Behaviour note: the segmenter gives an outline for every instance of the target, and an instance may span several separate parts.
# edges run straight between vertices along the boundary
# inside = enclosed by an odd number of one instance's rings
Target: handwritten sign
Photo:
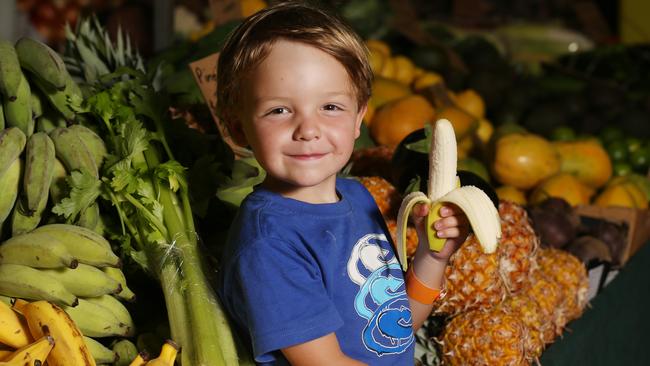
[[[240,0],[210,0],[210,6],[213,16],[212,20],[215,26],[221,25],[237,19],[242,19],[242,9]]]
[[[216,112],[217,100],[216,92],[217,88],[217,65],[219,57],[219,52],[193,62],[189,64],[191,70],[195,80],[199,87],[206,103],[216,124],[218,130],[222,138],[229,146],[233,151],[237,159],[248,157],[252,157],[252,152],[248,149],[237,144],[233,140],[225,123],[219,119]]]

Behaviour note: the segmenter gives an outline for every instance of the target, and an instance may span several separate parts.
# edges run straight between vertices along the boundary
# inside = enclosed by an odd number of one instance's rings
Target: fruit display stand
[[[617,277],[594,298],[583,315],[571,323],[563,335],[547,348],[539,362],[545,366],[576,365],[650,365],[650,349],[644,340],[650,327],[650,314],[647,310],[650,306],[650,245],[644,245],[639,250],[620,271]]]

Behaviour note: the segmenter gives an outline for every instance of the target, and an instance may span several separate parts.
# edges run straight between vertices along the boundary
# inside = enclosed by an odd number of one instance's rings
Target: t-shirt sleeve
[[[251,335],[256,362],[265,362],[272,358],[270,353],[286,347],[312,340],[333,332],[341,326],[343,322],[327,292],[318,265],[312,256],[288,243],[266,238],[263,242],[257,243],[240,254],[234,267],[233,280],[237,282],[234,287],[235,303],[242,304],[242,315]]]

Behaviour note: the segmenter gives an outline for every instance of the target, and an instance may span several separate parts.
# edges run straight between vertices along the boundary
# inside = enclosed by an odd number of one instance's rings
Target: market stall
[[[445,272],[445,290],[426,323],[415,335],[416,365],[551,365],[650,364],[650,353],[641,340],[650,320],[645,310],[650,304],[650,210],[650,46],[628,21],[633,5],[621,0],[620,11],[591,0],[578,3],[459,0],[437,5],[427,1],[355,0],[324,2],[348,21],[365,42],[374,76],[372,92],[352,157],[340,174],[361,182],[372,195],[387,226],[403,269],[415,252],[418,237],[403,208],[417,202],[435,203],[442,197],[466,210],[474,231],[451,258]],[[264,1],[80,1],[9,1],[0,4],[0,316],[0,365],[21,359],[55,365],[99,364],[141,365],[153,359],[168,365],[251,365],[251,353],[234,331],[213,287],[229,228],[241,202],[266,175],[249,148],[237,145],[216,113],[216,62],[227,35],[247,16],[269,5]],[[452,147],[453,169],[429,167],[430,152]],[[449,192],[435,196],[425,183],[450,171]],[[438,125],[449,126],[447,140],[431,138]]]

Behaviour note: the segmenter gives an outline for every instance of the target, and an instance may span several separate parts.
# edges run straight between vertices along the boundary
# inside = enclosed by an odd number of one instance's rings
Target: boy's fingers
[[[451,204],[446,204],[442,206],[441,207],[439,213],[440,217],[447,217],[457,215],[458,215],[463,212],[460,208],[455,205]]]
[[[425,203],[419,203],[414,206],[412,211],[415,216],[417,216],[422,217],[427,215],[429,211],[429,205]]]
[[[462,227],[468,224],[466,217],[467,216],[461,215],[454,216],[444,217],[438,220],[434,224],[434,229],[439,230],[447,228],[458,227]]]

